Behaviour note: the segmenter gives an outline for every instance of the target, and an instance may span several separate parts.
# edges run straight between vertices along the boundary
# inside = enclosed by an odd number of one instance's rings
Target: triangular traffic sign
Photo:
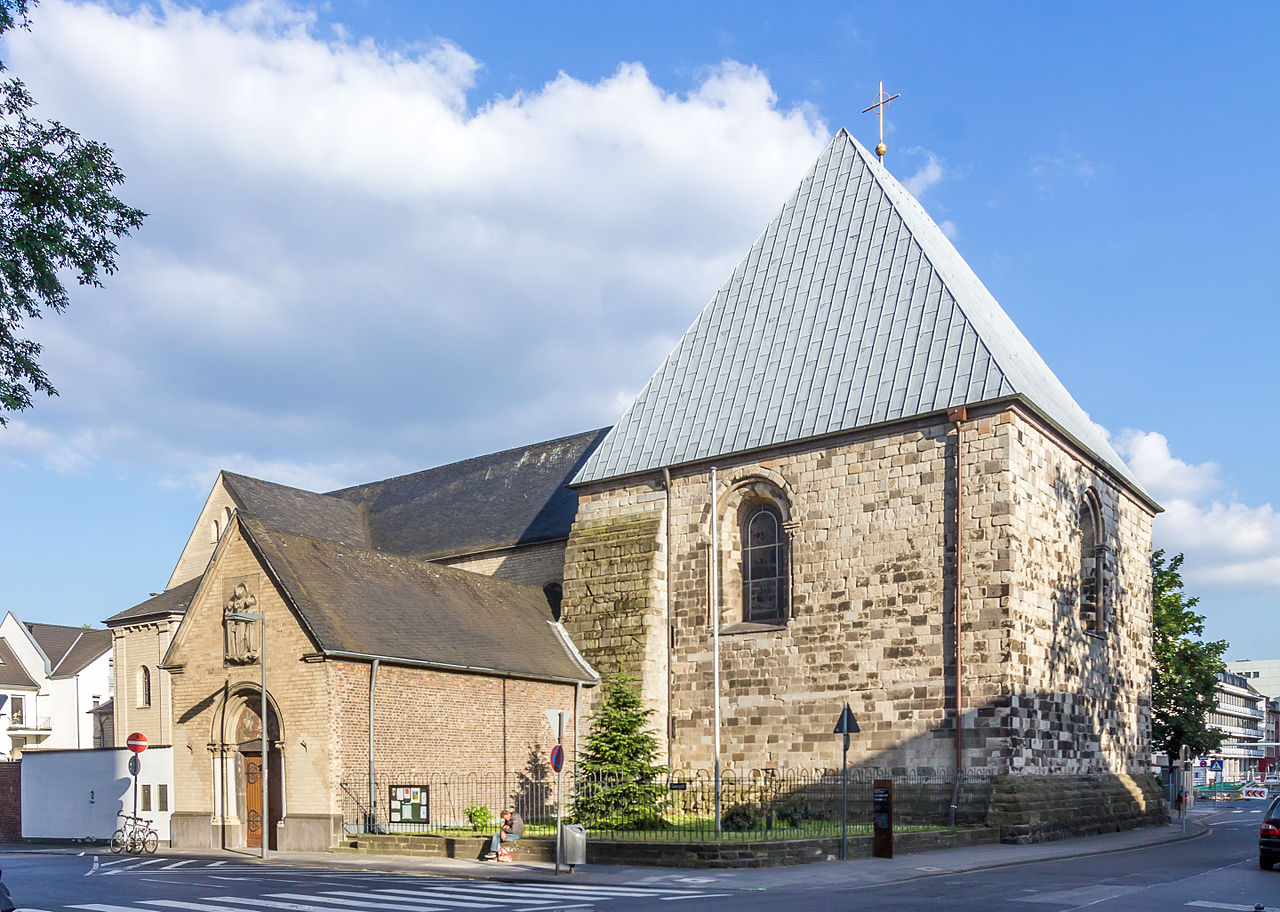
[[[859,733],[860,729],[856,720],[847,701],[832,733],[843,734]]]

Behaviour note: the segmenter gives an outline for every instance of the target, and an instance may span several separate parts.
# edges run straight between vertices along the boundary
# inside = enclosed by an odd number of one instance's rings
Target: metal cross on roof
[[[881,164],[888,149],[884,141],[883,120],[884,110],[888,103],[900,97],[900,93],[887,97],[881,80],[879,84],[880,91],[877,96],[877,102],[863,110],[862,113],[867,113],[873,110],[878,111],[879,123],[879,141],[874,150]]]

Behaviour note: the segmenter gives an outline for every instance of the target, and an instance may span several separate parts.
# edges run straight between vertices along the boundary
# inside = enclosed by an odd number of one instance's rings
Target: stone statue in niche
[[[226,600],[224,608],[224,644],[226,661],[236,664],[251,664],[258,660],[259,650],[257,640],[258,621],[236,619],[229,616],[244,612],[255,613],[257,605],[256,595],[252,594],[244,581],[239,581],[235,585],[230,597]]]

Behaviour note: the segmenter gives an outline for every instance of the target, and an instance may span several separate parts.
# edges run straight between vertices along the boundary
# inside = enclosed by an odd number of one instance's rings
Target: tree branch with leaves
[[[25,335],[25,320],[42,318],[45,308],[60,314],[70,302],[63,278],[68,272],[79,285],[101,287],[103,277],[116,272],[117,240],[140,227],[146,214],[121,202],[113,192],[125,179],[108,146],[85,138],[57,121],[41,121],[30,115],[36,104],[19,78],[0,80],[0,427],[8,423],[5,413],[29,409],[34,393],[58,394],[38,360],[43,347]],[[0,35],[16,28],[29,29],[29,0],[0,0]],[[8,70],[0,60],[0,73]]]
[[[1208,715],[1216,708],[1218,675],[1226,668],[1221,658],[1228,647],[1227,641],[1204,641],[1204,617],[1193,611],[1199,600],[1184,593],[1180,569],[1185,558],[1181,553],[1166,561],[1164,550],[1155,550],[1151,560],[1153,583],[1153,636],[1154,658],[1152,712],[1152,735],[1154,747],[1176,760],[1185,744],[1195,756],[1218,750],[1223,740],[1224,731],[1208,726]]]

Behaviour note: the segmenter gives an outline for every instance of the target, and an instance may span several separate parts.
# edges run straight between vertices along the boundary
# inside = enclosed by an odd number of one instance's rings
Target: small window
[[[1096,496],[1091,491],[1086,493],[1079,511],[1080,559],[1080,616],[1083,629],[1092,632],[1102,632],[1104,620],[1104,551],[1100,511]]]
[[[758,504],[748,510],[744,518],[741,531],[742,551],[743,619],[748,622],[767,623],[781,623],[785,618],[788,597],[786,549],[781,516],[772,504]]]
[[[141,785],[141,810],[146,811],[152,811],[151,797],[152,798],[150,785]]]
[[[563,593],[563,588],[561,583],[554,581],[548,583],[543,586],[543,590],[551,610],[554,621],[561,621]]]
[[[161,784],[157,786],[158,811],[164,812],[168,811],[168,788],[167,784]]]
[[[149,707],[152,703],[151,680],[151,673],[149,667],[145,666],[140,666],[139,673],[139,680],[138,707]]]
[[[218,519],[213,519],[211,526],[211,543],[218,543],[220,536],[220,524]]]
[[[24,721],[24,697],[15,695],[11,697],[10,718],[11,725],[16,726],[21,726]]]

